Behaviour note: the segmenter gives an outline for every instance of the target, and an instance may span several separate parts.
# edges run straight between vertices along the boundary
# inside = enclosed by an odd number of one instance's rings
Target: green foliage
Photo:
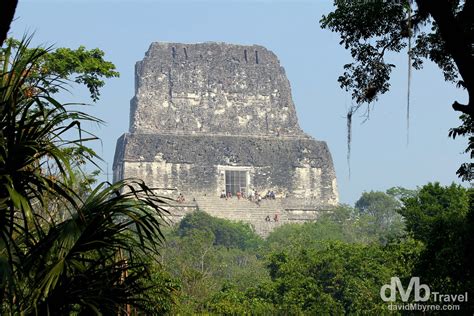
[[[138,299],[142,301],[140,311],[144,312],[147,314],[153,314],[162,315],[171,313],[175,309],[181,289],[180,284],[180,280],[172,276],[159,264],[154,259],[146,262],[148,266],[148,270],[146,274],[146,278],[140,278],[140,285],[147,290],[138,296]]]
[[[120,182],[106,188],[102,184],[97,187],[70,218],[58,224],[40,231],[44,236],[25,253],[21,266],[21,271],[32,276],[30,287],[17,303],[26,311],[37,310],[42,313],[47,310],[54,314],[66,314],[74,310],[86,312],[98,311],[113,312],[120,306],[132,302],[148,289],[139,281],[147,274],[147,265],[142,261],[152,254],[157,254],[161,235],[158,209],[153,205],[162,201],[141,183]],[[135,301],[134,306],[141,307],[140,301]],[[116,194],[125,189],[128,193]],[[132,185],[138,188],[130,190]]]
[[[338,242],[324,242],[319,249],[308,248],[295,253],[275,252],[269,258],[268,266],[272,281],[263,283],[242,293],[226,289],[212,298],[208,306],[213,311],[226,314],[245,314],[245,309],[239,310],[243,306],[247,308],[257,308],[264,306],[270,314],[284,315],[291,314],[357,314],[361,312],[372,314],[386,313],[386,303],[381,300],[379,294],[381,284],[387,283],[394,274],[403,278],[410,276],[410,269],[398,269],[399,264],[414,259],[419,248],[412,240],[405,243],[391,244],[388,249],[377,245],[367,245],[349,244]],[[410,256],[405,253],[406,248],[415,255]]]
[[[358,217],[360,226],[364,226],[367,235],[380,239],[379,240],[382,244],[386,244],[390,240],[402,235],[404,232],[404,226],[402,217],[397,212],[401,205],[399,201],[393,197],[383,192],[378,192],[372,191],[370,192],[364,192],[359,200],[355,204],[355,208],[358,212]]]
[[[166,235],[166,244],[161,253],[161,262],[164,268],[173,276],[180,279],[181,289],[178,306],[173,312],[188,314],[206,311],[206,302],[223,288],[230,284],[238,291],[243,291],[258,282],[269,279],[265,269],[264,262],[257,257],[255,242],[262,243],[261,239],[252,232],[246,225],[212,217],[202,212],[196,212],[186,216],[177,227]],[[218,240],[216,236],[221,236]]]
[[[423,59],[429,59],[438,65],[443,72],[446,81],[458,82],[459,72],[452,57],[446,46],[446,41],[437,24],[430,15],[431,11],[435,9],[436,5],[415,6],[409,1],[341,1],[335,0],[335,10],[320,20],[321,27],[340,34],[340,44],[350,51],[354,62],[344,65],[345,72],[338,80],[342,88],[352,91],[353,98],[359,104],[375,101],[378,95],[386,93],[389,89],[390,72],[396,66],[383,60],[388,52],[398,53],[407,46],[408,39],[415,36],[415,45],[410,52],[413,62],[413,66],[417,69],[422,68]],[[452,1],[448,11],[444,12],[447,19],[450,14],[457,15],[459,22],[467,32],[472,32],[472,20],[463,11],[465,1]],[[427,33],[423,25],[431,25],[431,31]],[[417,1],[418,4],[425,1]]]
[[[321,241],[328,241],[332,240],[336,241],[353,242],[355,237],[353,236],[355,222],[353,216],[353,209],[348,206],[339,206],[330,213],[323,215],[315,222],[310,222],[302,224],[289,224],[281,226],[276,229],[267,237],[264,250],[269,251],[280,251],[285,250],[295,252],[311,247],[319,247]]]
[[[81,112],[69,111],[50,96],[48,92],[37,82],[27,82],[28,77],[37,61],[45,54],[40,50],[28,50],[25,42],[16,50],[11,46],[6,47],[2,56],[3,63],[0,84],[0,205],[2,222],[5,226],[1,237],[4,241],[11,259],[19,247],[16,243],[16,235],[26,235],[28,239],[35,239],[34,233],[30,233],[31,228],[46,225],[48,220],[34,213],[36,204],[45,205],[45,197],[52,192],[60,199],[69,203],[74,207],[78,207],[75,193],[68,188],[64,182],[71,178],[73,174],[68,152],[64,151],[61,147],[66,145],[81,151],[84,159],[95,157],[95,153],[83,145],[82,141],[95,139],[95,137],[81,138],[82,131],[80,121],[99,121]],[[66,132],[77,131],[77,139],[65,139]],[[41,80],[54,83],[54,79],[47,76]],[[56,167],[58,175],[52,175],[49,171]],[[17,221],[23,221],[21,228],[16,226]]]
[[[405,217],[408,231],[412,233],[415,239],[427,243],[438,234],[437,229],[444,227],[446,228],[450,226],[455,227],[466,219],[466,216],[469,211],[469,196],[468,191],[459,185],[453,184],[448,187],[443,187],[438,183],[431,183],[421,188],[418,194],[414,197],[405,199],[403,208],[399,212]]]
[[[366,245],[333,241],[319,243],[319,247],[315,248],[310,246],[298,251],[288,248],[282,251],[275,251],[270,254],[267,261],[268,271],[271,277],[270,281],[265,280],[243,291],[235,289],[231,284],[212,296],[206,304],[206,311],[217,314],[234,315],[260,314],[283,315],[301,315],[384,314],[388,313],[387,304],[381,300],[379,292],[382,285],[390,282],[391,276],[399,276],[404,282],[410,279],[422,247],[420,243],[412,239],[408,239],[382,246],[376,244]]]
[[[390,86],[389,80],[392,69],[395,65],[385,62],[385,53],[389,51],[399,52],[408,45],[403,41],[403,32],[407,33],[405,20],[407,8],[395,2],[371,1],[335,1],[336,10],[321,18],[321,27],[341,34],[341,45],[350,50],[354,62],[344,65],[344,73],[338,80],[342,89],[351,90],[353,99],[359,104],[376,100],[378,95],[387,92]]]
[[[233,222],[226,220],[213,217],[202,211],[198,211],[188,215],[180,222],[178,232],[179,236],[185,236],[194,230],[206,231],[212,233],[214,237],[214,245],[220,245],[229,248],[252,249],[257,248],[262,241],[260,237],[254,233],[252,229],[248,224]]]
[[[446,81],[454,82],[458,87],[467,90],[468,104],[461,104],[456,101],[452,104],[453,109],[463,113],[460,118],[463,124],[459,127],[451,129],[449,136],[453,137],[460,136],[468,137],[468,145],[465,151],[474,157],[474,130],[472,118],[474,114],[474,72],[472,66],[474,62],[474,7],[470,1],[452,1],[444,0],[434,1],[424,0],[408,1],[344,1],[334,0],[335,10],[320,20],[321,27],[340,34],[340,44],[349,50],[354,61],[343,66],[344,72],[338,79],[341,88],[351,92],[356,104],[350,107],[347,116],[349,129],[348,134],[349,152],[350,150],[350,130],[353,114],[359,110],[363,105],[367,103],[367,117],[369,112],[369,104],[390,89],[390,75],[395,66],[386,60],[388,53],[399,53],[408,46],[409,66],[421,70],[425,59],[432,61],[440,68]],[[461,165],[457,172],[458,176],[465,181],[474,180],[474,165],[470,162]],[[408,80],[410,80],[411,67],[408,71]],[[407,111],[409,111],[409,93],[408,95]],[[415,45],[410,47],[413,39]]]
[[[51,93],[62,86],[57,73],[40,71],[48,57],[48,50],[27,48],[28,40],[20,42],[10,41],[0,52],[0,281],[0,314],[38,314],[42,315],[95,314],[116,314],[130,307],[154,312],[170,308],[159,304],[169,298],[172,285],[155,294],[152,301],[148,293],[156,286],[147,285],[142,281],[148,276],[149,260],[158,254],[158,248],[162,241],[161,218],[165,201],[140,181],[125,181],[114,184],[100,184],[92,192],[89,185],[95,180],[77,171],[80,164],[97,157],[84,143],[95,138],[81,128],[84,121],[100,121],[84,113],[73,111],[53,98]],[[85,189],[77,190],[77,185],[86,185]],[[163,301],[155,300],[161,294]]]
[[[289,224],[278,228],[267,237],[265,250],[280,250],[287,249],[293,251],[297,251],[311,247],[319,247],[322,241],[340,241],[348,243],[378,243],[384,245],[393,240],[404,235],[404,226],[402,218],[396,211],[401,204],[396,199],[382,192],[371,192],[369,193],[364,193],[357,203],[355,208],[345,205],[341,205],[331,211],[320,216],[317,221],[301,224]]]
[[[65,87],[57,80],[66,80],[85,85],[88,89],[94,102],[100,98],[100,89],[106,84],[101,78],[110,78],[119,76],[114,64],[109,61],[104,60],[104,52],[98,48],[87,50],[83,45],[77,49],[63,48],[59,48],[55,50],[40,48],[28,49],[19,41],[11,38],[6,41],[8,47],[16,49],[23,45],[21,57],[27,60],[32,56],[36,56],[34,66],[30,71],[27,81],[39,81],[43,89],[47,89],[51,93],[57,92]],[[55,77],[55,81],[43,80],[47,77],[50,78]],[[0,53],[6,52],[2,49]]]
[[[259,297],[253,297],[250,295],[241,291],[237,291],[231,287],[227,287],[212,296],[205,306],[207,312],[218,315],[274,315],[278,314],[278,310],[270,303]]]
[[[399,201],[403,200],[402,199],[416,196],[416,195],[418,191],[417,189],[413,190],[411,189],[407,189],[399,186],[397,187],[393,187],[387,190],[386,193]]]
[[[409,190],[399,187],[389,189],[387,193],[370,191],[362,194],[355,208],[343,205],[321,216],[316,222],[301,224],[287,224],[278,228],[257,248],[241,248],[238,243],[230,247],[224,243],[216,243],[214,218],[204,214],[195,214],[187,217],[185,222],[167,235],[167,243],[160,260],[167,271],[173,276],[180,279],[180,292],[171,314],[268,315],[389,314],[388,304],[379,297],[382,285],[390,283],[391,277],[397,276],[405,286],[413,276],[421,276],[421,282],[429,285],[432,290],[442,293],[472,293],[472,276],[474,236],[473,191],[458,186],[442,187],[438,184],[429,184],[416,190]],[[218,220],[222,234],[227,235],[233,232],[233,227],[228,221]],[[464,313],[474,309],[471,305],[465,304],[460,306]],[[407,232],[401,218],[397,211],[403,214]]]
[[[468,137],[468,145],[464,152],[470,155],[471,160],[474,159],[474,120],[472,116],[464,115],[459,116],[462,123],[459,127],[451,128],[448,135],[454,139],[459,136]],[[464,181],[470,181],[474,180],[474,163],[471,162],[467,163],[463,163],[457,171],[457,175]]]
[[[467,291],[472,294],[474,290],[474,260],[472,250],[474,246],[474,206],[473,191],[454,184],[445,188],[436,183],[431,183],[421,188],[416,196],[404,200],[404,206],[399,212],[405,217],[408,231],[412,234],[415,239],[423,242],[424,248],[419,258],[419,262],[415,267],[415,273],[434,289],[444,293],[463,293]],[[474,310],[474,305],[470,304],[470,308]]]

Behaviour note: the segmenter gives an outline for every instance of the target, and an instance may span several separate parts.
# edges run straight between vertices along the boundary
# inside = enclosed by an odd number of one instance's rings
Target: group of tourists
[[[257,190],[255,190],[254,189],[253,194],[249,195],[249,200],[251,201],[255,201],[257,205],[260,205],[260,203],[262,200],[263,199],[276,199],[276,195],[274,191],[272,189],[270,192],[270,190],[264,195],[259,194]],[[252,194],[252,191],[251,192]]]
[[[273,190],[269,190],[266,194],[262,196],[257,190],[252,190],[252,188],[247,196],[244,191],[237,191],[235,194],[236,198],[240,200],[241,198],[256,202],[258,206],[259,205],[262,199],[274,199],[276,198],[276,194]],[[220,196],[220,198],[231,199],[233,196],[232,192],[224,190],[222,190]]]
[[[227,192],[224,190],[222,190],[220,196],[220,198],[225,198],[226,200],[229,199],[233,197],[233,194],[231,192]],[[246,197],[245,192],[239,191],[238,190],[235,194],[236,198],[240,200],[241,198],[245,199]]]
[[[269,190],[266,195],[265,197],[268,199],[275,199],[276,197],[275,193],[272,189],[272,191]]]
[[[262,198],[260,194],[259,194],[257,190],[250,190],[249,198],[248,196],[249,201],[255,201],[258,205],[259,203],[260,202]]]
[[[241,199],[247,199],[250,201],[254,201],[259,207],[262,200],[263,199],[276,199],[276,195],[274,191],[273,190],[269,190],[263,197],[259,194],[257,190],[253,190],[251,189],[246,197],[245,192],[237,191],[235,195],[239,201]],[[232,192],[227,191],[223,189],[220,194],[220,198],[231,199],[233,196]],[[279,216],[276,212],[273,217],[273,222],[278,222],[279,220]],[[272,218],[268,214],[265,218],[266,223],[267,222],[272,222]]]
[[[273,218],[274,222],[278,222],[279,220],[278,214],[276,213]],[[271,220],[270,215],[267,215],[265,219],[266,222],[271,222]]]
[[[225,198],[226,200],[232,198],[233,196],[232,192],[227,192],[224,190],[222,190],[221,193],[220,198]],[[245,198],[245,196],[244,192],[239,191],[234,195],[240,200],[241,198]]]
[[[183,194],[181,193],[180,192],[176,200],[178,203],[183,203],[185,202],[185,198]]]

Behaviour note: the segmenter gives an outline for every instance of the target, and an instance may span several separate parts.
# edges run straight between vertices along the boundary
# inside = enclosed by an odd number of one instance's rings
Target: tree
[[[418,191],[418,189],[407,189],[403,187],[397,186],[398,187],[393,187],[388,189],[386,192],[388,195],[394,198],[398,201],[401,202],[402,199],[405,199],[411,197],[415,197]]]
[[[352,115],[363,106],[377,100],[378,96],[390,90],[390,74],[395,65],[384,60],[388,52],[399,53],[408,46],[409,56],[412,67],[416,69],[422,68],[424,58],[435,62],[443,73],[446,81],[451,81],[467,91],[468,101],[465,105],[455,100],[452,105],[453,109],[462,113],[461,117],[462,125],[449,131],[449,135],[454,138],[458,136],[469,136],[467,151],[474,159],[474,54],[474,2],[467,0],[446,0],[432,1],[428,0],[378,1],[348,1],[334,0],[335,10],[322,18],[320,22],[322,27],[340,34],[341,39],[340,44],[350,51],[354,62],[344,65],[344,73],[338,79],[341,87],[351,92],[356,104],[349,109],[347,116],[349,129],[351,124]],[[474,163],[464,163],[456,173],[464,180],[474,180]],[[415,37],[415,45],[411,47],[411,39]],[[350,143],[350,130],[347,138]]]
[[[300,224],[286,224],[277,228],[269,234],[265,241],[265,246],[263,249],[269,253],[277,251],[299,252],[303,249],[312,248],[320,248],[323,241],[340,241],[349,243],[356,241],[353,232],[356,225],[354,221],[354,209],[345,205],[340,205],[329,213],[321,215],[317,221]]]
[[[380,288],[382,284],[388,283],[392,276],[397,275],[403,279],[410,276],[411,261],[415,258],[419,248],[411,239],[401,243],[391,244],[385,247],[375,244],[366,245],[360,244],[351,244],[332,241],[323,243],[319,249],[309,248],[294,252],[281,251],[272,253],[269,259],[268,267],[272,280],[270,284],[263,284],[252,291],[248,291],[247,296],[253,298],[259,298],[276,306],[282,315],[289,314],[308,314],[312,315],[327,314],[357,314],[361,313],[376,314],[385,314],[387,310],[387,304],[380,299]]]
[[[7,37],[8,32],[10,28],[10,25],[14,17],[14,16],[18,2],[18,0],[6,0],[2,6],[2,10],[0,10],[0,46],[2,46],[4,41]]]
[[[206,303],[206,312],[217,315],[280,315],[280,314],[273,304],[258,297],[256,297],[244,291],[239,291],[231,286],[227,286],[217,293],[212,296]]]
[[[227,220],[213,217],[203,211],[199,211],[186,215],[179,224],[178,233],[182,236],[188,235],[190,232],[194,232],[197,230],[210,232],[214,237],[214,245],[230,248],[236,247],[242,249],[256,248],[261,244],[262,240],[252,229],[249,224],[238,222],[234,222]]]
[[[381,243],[386,244],[389,240],[402,235],[404,231],[404,227],[402,217],[396,212],[401,206],[400,202],[393,197],[383,192],[378,192],[372,191],[370,192],[364,192],[360,198],[355,204],[355,209],[359,212],[358,216],[362,227],[365,231],[365,234],[370,235],[378,239]]]
[[[404,199],[400,213],[405,217],[407,229],[416,240],[420,241],[423,245],[418,262],[414,268],[414,272],[435,291],[442,293],[462,293],[466,292],[473,293],[474,289],[474,256],[472,250],[474,246],[474,198],[473,191],[454,184],[444,187],[437,183],[431,183],[422,187],[416,196]],[[469,310],[474,310],[473,302],[467,302]]]
[[[339,241],[347,243],[354,243],[365,244],[374,243],[384,245],[404,235],[404,227],[401,215],[397,214],[397,209],[402,205],[393,197],[382,192],[372,192],[367,193],[366,191],[356,203],[355,208],[345,205],[341,205],[320,216],[317,221],[300,224],[290,224],[279,227],[272,232],[270,234],[265,241],[266,247],[263,248],[268,251],[280,251],[285,249],[290,252],[297,252],[303,249],[312,248],[320,248],[324,241]]]
[[[130,306],[149,310],[150,304],[156,307],[156,303],[145,295],[149,287],[141,281],[146,278],[148,269],[147,258],[157,256],[162,237],[160,218],[164,211],[162,207],[164,201],[143,183],[138,181],[125,181],[112,185],[104,183],[91,192],[75,192],[74,187],[77,170],[71,162],[71,158],[92,162],[97,155],[83,143],[96,138],[81,128],[81,124],[87,121],[100,121],[82,112],[74,111],[54,98],[54,88],[61,88],[64,83],[53,73],[40,70],[48,50],[41,49],[28,49],[28,39],[21,42],[9,41],[0,51],[0,282],[1,314],[50,314],[61,315],[73,313],[82,314],[116,314]],[[62,218],[50,216],[51,198],[55,199],[54,206],[69,215]]]
[[[247,224],[232,222],[228,220],[213,217],[201,211],[197,211],[187,215],[179,224],[166,234],[166,242],[161,252],[160,260],[165,270],[175,277],[180,279],[181,289],[178,299],[179,303],[173,313],[182,314],[188,314],[201,313],[207,310],[207,303],[224,288],[236,291],[243,291],[259,282],[269,278],[257,245],[263,242],[250,228]],[[224,311],[219,308],[219,313]]]
[[[102,78],[111,78],[119,76],[114,64],[109,61],[104,60],[104,52],[98,48],[87,50],[83,45],[76,49],[64,48],[58,48],[54,50],[50,48],[36,48],[30,49],[27,47],[22,47],[22,54],[20,57],[28,59],[30,55],[35,55],[35,65],[34,69],[30,69],[29,76],[24,80],[31,81],[37,80],[41,81],[42,88],[51,93],[55,93],[62,89],[66,89],[65,84],[71,82],[85,85],[88,89],[94,102],[98,100],[100,96],[100,90],[105,84]],[[7,47],[11,49],[18,49],[21,41],[11,38],[6,40]],[[55,77],[53,81],[42,79]]]

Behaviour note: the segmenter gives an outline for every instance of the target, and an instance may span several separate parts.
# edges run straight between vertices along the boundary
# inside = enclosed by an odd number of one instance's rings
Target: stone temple
[[[195,44],[167,43],[153,43],[142,61],[136,63],[135,96],[131,99],[129,132],[120,137],[117,144],[113,168],[114,180],[133,177],[142,179],[151,187],[163,189],[163,193],[176,197],[181,193],[185,200],[170,206],[171,220],[176,222],[187,213],[199,209],[216,216],[250,223],[259,234],[265,235],[275,227],[285,223],[315,220],[321,212],[329,210],[338,203],[336,177],[330,152],[325,142],[316,140],[303,132],[299,126],[288,79],[275,54],[260,45],[246,46],[212,42]],[[275,193],[275,199],[264,198],[260,202],[247,199],[256,191],[263,197],[269,190]],[[234,196],[228,199],[220,198],[222,190]],[[238,199],[238,194],[246,197]]]

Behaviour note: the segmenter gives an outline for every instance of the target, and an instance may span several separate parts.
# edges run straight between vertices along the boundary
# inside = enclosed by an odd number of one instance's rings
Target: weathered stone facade
[[[145,59],[136,64],[135,95],[131,102],[130,133],[125,134],[118,140],[114,163],[114,180],[131,177],[144,179],[150,186],[162,188],[176,188],[199,207],[199,201],[204,197],[217,197],[222,190],[248,192],[256,190],[262,194],[271,191],[276,192],[278,203],[274,203],[270,212],[300,214],[305,214],[305,220],[318,217],[316,213],[308,218],[308,213],[328,208],[338,203],[336,178],[330,153],[325,142],[315,140],[301,131],[299,126],[288,80],[276,56],[270,51],[260,46],[246,46],[217,43],[189,44],[167,43],[153,43],[146,54]],[[214,215],[224,214],[214,209]]]

